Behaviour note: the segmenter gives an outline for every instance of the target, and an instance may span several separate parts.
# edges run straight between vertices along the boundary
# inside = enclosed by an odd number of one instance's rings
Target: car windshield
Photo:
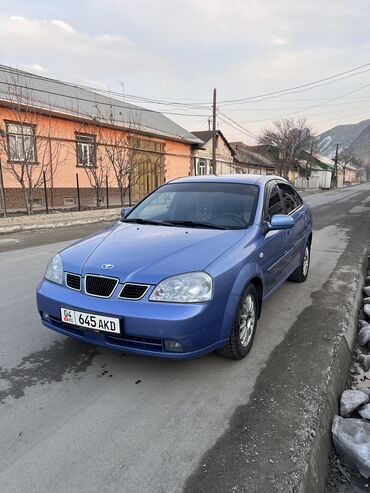
[[[170,183],[162,186],[142,201],[123,221],[152,224],[162,224],[168,226],[179,226],[224,229],[246,229],[253,220],[259,189],[255,185],[232,183],[204,182],[200,183],[192,182]]]

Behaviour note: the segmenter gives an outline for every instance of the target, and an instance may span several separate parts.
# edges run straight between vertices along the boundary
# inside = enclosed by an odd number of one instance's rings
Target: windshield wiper
[[[146,224],[153,225],[157,225],[172,226],[172,224],[171,222],[163,221],[159,221],[148,219],[136,218],[138,219],[131,219],[127,218],[129,219],[124,219],[123,222],[131,223]]]
[[[210,223],[200,222],[188,220],[172,220],[168,222],[168,224],[178,226],[200,227],[204,228],[215,229],[226,230],[230,228],[227,228],[227,227]]]

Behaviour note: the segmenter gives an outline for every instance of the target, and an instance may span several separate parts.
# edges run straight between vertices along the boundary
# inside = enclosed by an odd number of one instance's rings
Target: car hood
[[[119,278],[123,282],[131,281],[154,284],[167,277],[181,273],[204,270],[207,266],[245,236],[245,230],[222,230],[144,225],[122,223],[109,231],[104,231],[71,246],[61,253],[65,271],[77,273],[83,275],[90,273],[110,276]],[[102,264],[110,264],[113,266],[108,270],[102,268]]]

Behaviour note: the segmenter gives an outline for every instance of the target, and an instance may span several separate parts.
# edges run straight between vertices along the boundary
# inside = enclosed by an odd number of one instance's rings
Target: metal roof
[[[110,126],[118,126],[123,128],[193,144],[202,143],[198,138],[159,112],[151,110],[117,99],[68,83],[37,75],[2,65],[0,65],[0,99],[4,102],[20,102],[24,105],[62,114],[70,117],[86,119]]]
[[[277,158],[270,150],[277,150],[270,146],[263,145],[253,146],[249,146],[241,142],[231,142],[230,145],[234,150],[237,159],[242,165],[251,166],[255,165],[260,166],[275,168],[281,164]]]

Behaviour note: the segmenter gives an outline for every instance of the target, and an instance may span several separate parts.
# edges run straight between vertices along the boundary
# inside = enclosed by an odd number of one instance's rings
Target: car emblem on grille
[[[114,267],[113,265],[108,263],[105,263],[101,265],[101,268],[105,270],[109,270],[113,268]]]

